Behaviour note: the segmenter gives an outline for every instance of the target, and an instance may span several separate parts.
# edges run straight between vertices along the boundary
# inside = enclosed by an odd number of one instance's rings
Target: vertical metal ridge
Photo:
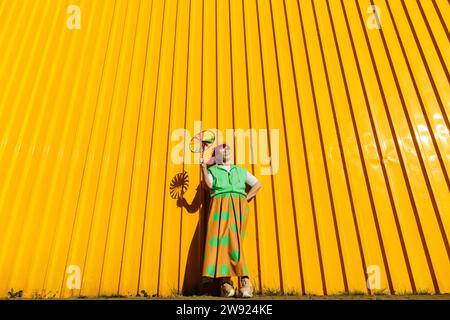
[[[176,2],[175,18],[174,35],[173,34],[172,59],[171,76],[169,96],[169,117],[167,135],[166,149],[169,150],[169,142],[171,123],[172,114],[171,113],[173,106],[173,98],[174,76],[176,67],[175,65],[175,61],[177,46],[177,30],[178,20],[179,0],[175,0]],[[161,276],[161,267],[164,247],[163,246],[164,236],[165,232],[164,231],[166,223],[166,208],[165,204],[166,200],[167,180],[171,177],[167,177],[168,167],[168,152],[165,153],[165,166],[164,175],[165,179],[163,185],[163,190],[162,221],[161,230],[160,253],[158,269],[158,273],[157,294],[160,294],[161,288],[160,290],[161,282],[160,284]]]
[[[255,0],[256,4],[256,13],[258,29],[258,33],[260,61],[260,66],[262,77],[262,81],[264,104],[266,127],[268,129],[270,128],[267,107],[266,77],[264,69],[264,58],[262,46],[261,31],[260,12],[258,2],[258,0]],[[279,275],[280,287],[281,291],[283,291],[283,274],[281,260],[281,254],[278,223],[277,216],[276,202],[274,190],[273,188],[274,184],[274,180],[273,175],[270,175],[272,188],[271,189],[272,193],[272,197],[274,206],[273,205],[274,212],[273,212],[275,224],[276,245],[277,249],[277,258]],[[271,149],[271,140],[269,134],[268,138],[269,144],[268,149],[270,154],[272,154]],[[272,173],[272,167],[271,170]]]
[[[302,269],[300,247],[299,241],[297,217],[296,212],[295,198],[293,188],[292,174],[291,163],[291,158],[289,150],[287,129],[286,128],[285,103],[285,99],[283,96],[279,63],[278,46],[276,38],[275,30],[275,26],[273,14],[273,10],[272,1],[269,1],[270,7],[270,13],[272,32],[272,36],[274,45],[275,55],[275,64],[277,72],[277,78],[278,90],[280,98],[281,110],[281,114],[283,122],[283,131],[285,138],[285,144],[287,159],[287,163],[289,178],[289,192],[292,204],[292,214],[294,222],[295,232],[295,240],[296,238],[295,247],[295,251],[297,255],[297,261],[300,272]],[[300,273],[301,282],[303,282],[303,275],[304,274]],[[288,18],[284,15],[285,21]]]
[[[377,83],[377,89],[380,94],[384,110],[387,118],[390,131],[389,132],[393,139],[397,157],[399,158],[404,181],[408,183],[408,179],[406,174],[402,155],[397,141],[394,127],[387,105],[386,95],[383,89],[382,83],[376,63],[373,51],[371,47],[367,31],[364,24],[364,19],[359,11],[359,20],[365,39],[372,66],[374,71]],[[416,286],[406,244],[405,238],[402,230],[398,212],[395,203],[393,192],[391,187],[389,187],[389,195],[391,199],[392,206],[397,229],[401,240],[403,252],[407,266],[413,292],[416,292]],[[409,186],[407,189],[410,201],[413,198],[411,188]],[[355,7],[358,8],[358,1],[356,0],[354,2]],[[415,203],[410,203],[414,211]],[[386,174],[385,179],[387,183],[388,179]],[[380,155],[385,156],[380,151]]]
[[[141,83],[139,99],[139,106],[138,119],[135,137],[134,140],[134,148],[132,165],[132,169],[130,179],[130,190],[128,195],[127,206],[127,215],[124,230],[123,244],[122,248],[120,269],[118,279],[117,294],[120,294],[121,282],[122,279],[123,261],[126,243],[129,218],[131,198],[133,187],[133,180],[135,165],[136,156],[137,144],[139,133],[142,107],[144,87],[145,80],[145,76],[147,69],[148,52],[150,35],[151,24],[153,11],[153,5],[154,1],[152,1],[150,5],[150,11],[149,20],[147,24],[148,25],[145,48],[144,63],[144,67],[143,69]],[[138,290],[135,294],[139,294]],[[103,268],[102,273],[103,275]]]
[[[62,279],[65,279],[66,270],[66,266],[70,264],[69,259],[71,252],[74,232],[78,218],[79,209],[78,211],[82,190],[83,190],[85,173],[90,153],[93,134],[97,119],[97,114],[100,97],[103,87],[103,69],[104,71],[107,64],[107,58],[109,50],[110,38],[113,28],[116,17],[116,8],[117,0],[115,0],[114,4],[113,15],[109,32],[107,44],[108,44],[105,54],[104,64],[102,68],[102,81],[101,81],[97,97],[93,121],[90,128],[90,132],[86,154],[83,167],[83,172],[81,178],[80,188],[78,192],[78,195],[74,212],[74,217],[69,244],[66,257],[66,262],[63,270],[62,271]],[[64,282],[62,280],[60,290],[60,297],[64,296]],[[109,117],[112,105],[112,103],[108,112],[108,116],[107,125],[109,125]],[[115,87],[117,72],[115,75],[114,83],[113,87]],[[98,189],[98,180],[96,190]],[[120,58],[120,51],[119,53],[119,60]],[[103,162],[103,156],[101,160]],[[91,217],[91,223],[93,218]],[[108,128],[105,130],[108,131]],[[95,196],[94,203],[96,198]]]
[[[294,64],[292,46],[290,29],[289,29],[287,12],[286,7],[286,2],[287,1],[283,0],[283,11],[289,46],[289,53],[291,65],[292,73],[294,81],[295,95],[298,115],[299,125],[301,133],[301,137],[305,161],[306,164],[308,164],[307,159],[307,153],[304,142],[303,121],[302,123],[300,102],[298,88],[297,77]],[[300,243],[299,236],[299,227],[298,218],[296,212],[294,212],[294,217],[295,229],[297,233],[296,238],[297,251],[299,262],[301,285],[301,290],[302,294],[305,294],[305,278],[303,264],[303,260]],[[291,187],[291,193],[292,201],[295,202],[294,198],[293,189],[293,182],[291,177],[290,181]],[[309,168],[307,166],[306,170],[309,177]],[[286,121],[286,120],[283,113],[283,120]],[[308,185],[310,188],[310,182],[308,179]],[[289,165],[289,171],[291,171],[291,167]]]
[[[241,0],[242,10],[242,19],[243,31],[245,58],[245,73],[246,83],[247,103],[249,119],[249,124],[250,128],[253,128],[251,105],[250,92],[249,73],[248,68],[248,59],[247,36],[247,28],[245,16],[245,7],[244,0]],[[261,258],[260,237],[258,218],[258,207],[255,201],[255,224],[257,252],[257,269],[259,274],[261,268]],[[252,174],[255,174],[254,155],[254,139],[252,131],[250,134],[250,144],[251,146],[250,151]],[[258,277],[258,287],[262,289],[262,281],[261,277]]]
[[[399,227],[397,215],[390,184],[386,168],[382,158],[383,154],[381,149],[381,145],[373,115],[370,104],[366,86],[363,79],[361,63],[360,62],[356,50],[356,45],[352,34],[348,15],[343,0],[340,1],[344,15],[347,29],[350,39],[358,72],[358,76],[363,89],[364,100],[368,112],[369,118],[379,160],[387,190],[390,202],[390,206],[393,212],[397,230],[401,245],[402,253],[405,258],[409,279],[413,288],[414,288],[412,274],[407,256],[402,233]],[[376,223],[377,231],[380,240],[382,239],[379,223]],[[394,290],[390,280],[389,282],[391,293],[394,293]],[[386,251],[382,249],[383,256],[386,262]],[[384,241],[379,241],[384,249]],[[388,280],[391,279],[390,273],[388,273]],[[374,216],[376,221],[378,221],[376,213]]]
[[[423,232],[422,225],[418,216],[418,211],[416,202],[409,177],[407,173],[406,165],[404,157],[401,151],[399,143],[397,139],[393,139],[397,154],[400,161],[400,164],[406,184],[416,223],[419,230],[419,234],[425,254],[431,276],[436,292],[439,292],[439,290],[434,269],[429,252],[428,247],[425,241]],[[389,109],[386,94],[384,89],[382,83],[378,68],[376,64],[374,54],[366,31],[364,28],[368,46],[369,46],[374,68],[378,80],[380,92],[381,92],[384,106],[391,131],[392,136],[396,137],[397,136],[391,113]],[[386,55],[390,65],[392,73],[402,105],[405,103],[397,82],[393,68],[392,62],[389,51],[386,51]],[[382,29],[380,29],[381,38],[384,45],[385,43]],[[362,17],[360,16],[361,21],[363,21]],[[387,50],[386,46],[383,47]]]
[[[332,91],[329,74],[327,70],[327,64],[324,51],[322,37],[319,26],[316,9],[313,1],[311,1],[316,26],[317,34],[319,40],[320,54],[325,73],[328,96],[331,104],[330,105],[333,117],[333,122],[340,152],[346,187],[350,204],[352,217],[356,235],[358,247],[362,265],[361,266],[363,275],[367,267],[365,262],[357,220],[355,210],[353,195],[350,185],[350,180],[342,142],[341,131],[337,118],[335,103]],[[348,281],[344,261],[344,257],[342,252],[340,252],[343,265],[344,274],[343,272],[345,290],[348,291]],[[336,222],[336,226],[337,234],[339,234],[339,229]],[[335,33],[333,29],[333,40],[335,40]],[[327,2],[327,7],[329,11],[329,6]],[[349,103],[347,95],[347,103]],[[338,238],[340,244],[340,238]],[[336,40],[335,42],[337,48]]]
[[[137,287],[139,292],[142,276],[142,269],[145,240],[147,224],[147,218],[148,212],[147,210],[148,206],[149,192],[150,188],[151,162],[153,154],[153,147],[154,133],[156,113],[158,96],[158,91],[160,76],[161,57],[163,37],[164,24],[166,12],[166,0],[164,3],[162,12],[161,33],[159,46],[158,63],[158,68],[156,78],[156,88],[155,95],[153,103],[153,116],[151,129],[152,131],[150,145],[150,153],[148,165],[148,170],[145,202],[144,215],[144,219],[142,233],[142,239],[140,255],[139,272]]]
[[[308,171],[308,179],[311,197],[311,202],[313,214],[314,227],[315,231],[316,239],[316,244],[319,254],[318,253],[323,288],[322,289],[325,296],[328,292],[326,279],[325,274],[323,258],[322,253],[323,247],[320,240],[318,223],[317,218],[317,214],[315,207],[315,201],[314,199],[312,185],[310,181],[311,177],[309,173],[309,169],[308,160],[306,152],[306,146],[304,147],[305,153],[305,160],[307,165]],[[304,53],[307,62],[308,68],[308,81],[311,85],[312,78],[308,52],[308,47],[306,39],[306,36],[303,19],[300,6],[300,0],[296,0],[297,8],[300,22],[303,44],[305,52]],[[311,91],[314,104],[315,102],[315,97],[314,88],[315,87],[311,86]],[[305,141],[305,137],[303,133],[302,141]]]

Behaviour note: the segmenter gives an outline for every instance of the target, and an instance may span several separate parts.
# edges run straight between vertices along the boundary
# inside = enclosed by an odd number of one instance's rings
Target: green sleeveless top
[[[211,197],[223,193],[238,193],[246,196],[245,190],[246,186],[247,173],[246,169],[234,165],[230,165],[230,172],[216,164],[208,169],[208,172],[212,175],[213,179],[213,183]]]

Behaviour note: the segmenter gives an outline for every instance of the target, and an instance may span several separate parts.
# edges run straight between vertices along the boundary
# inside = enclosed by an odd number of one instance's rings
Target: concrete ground
[[[443,295],[370,295],[345,295],[323,296],[256,296],[250,300],[450,300],[450,294],[445,294]],[[194,300],[211,299],[218,300],[223,299],[219,297],[203,296],[192,296],[188,297],[178,296],[180,297],[166,298],[167,299],[181,299]],[[236,300],[245,300],[247,299],[230,298]]]
[[[225,299],[220,297],[203,295],[204,296],[184,296],[162,297],[146,297],[148,298],[140,297],[78,297],[63,299],[66,300],[138,300],[228,300],[232,301],[239,300],[313,300],[450,300],[450,294],[440,294],[436,295],[428,294],[423,295],[419,294],[414,295],[342,295],[320,296],[311,296],[307,295],[303,296],[287,296],[277,295],[273,296],[267,295],[258,295],[250,299],[231,298]],[[27,300],[27,298],[14,298],[21,300]]]

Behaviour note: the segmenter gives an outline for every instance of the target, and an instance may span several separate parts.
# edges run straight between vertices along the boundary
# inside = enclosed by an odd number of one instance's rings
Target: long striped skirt
[[[211,198],[208,216],[206,232],[206,240],[204,252],[204,259],[202,272],[202,276],[212,278],[239,276],[247,276],[248,274],[243,252],[243,242],[245,235],[246,226],[248,222],[249,206],[245,196],[238,193],[222,193]]]

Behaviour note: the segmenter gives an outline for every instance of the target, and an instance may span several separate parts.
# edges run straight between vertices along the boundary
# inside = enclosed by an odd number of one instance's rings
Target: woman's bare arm
[[[207,169],[207,165],[206,164],[202,162],[201,165],[201,166],[203,173],[203,177],[205,184],[209,187],[207,188],[212,189],[212,183],[208,178],[208,174],[209,174]]]
[[[260,182],[257,182],[256,184],[252,186],[247,195],[247,201],[250,201],[256,194],[262,186]]]

